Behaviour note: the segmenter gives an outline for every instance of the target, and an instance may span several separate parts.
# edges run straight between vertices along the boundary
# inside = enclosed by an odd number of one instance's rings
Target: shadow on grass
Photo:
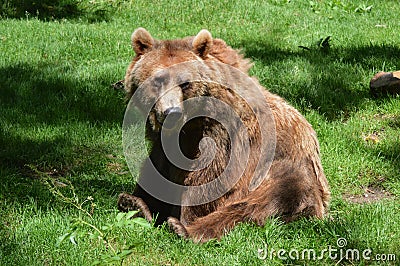
[[[107,4],[96,3],[95,1],[87,3],[83,6],[82,1],[74,0],[43,0],[39,1],[35,0],[10,0],[6,1],[0,1],[0,16],[12,18],[20,18],[35,17],[41,20],[45,20],[45,21],[57,19],[75,19],[77,18],[86,19],[90,22],[107,21],[110,19],[110,14],[115,10]]]
[[[0,179],[4,189],[0,189],[0,198],[7,195],[7,199],[22,200],[32,197],[39,201],[44,205],[48,204],[49,192],[45,192],[46,188],[40,188],[39,182],[34,178],[27,165],[37,166],[39,170],[48,171],[56,167],[60,175],[89,172],[106,170],[98,170],[100,165],[104,166],[107,162],[106,154],[112,153],[113,149],[109,143],[98,141],[91,143],[91,136],[102,135],[106,129],[122,124],[125,105],[122,94],[110,88],[112,81],[104,78],[95,78],[83,81],[75,80],[68,73],[69,67],[65,66],[45,65],[32,66],[28,65],[14,65],[0,69],[0,82],[1,86],[0,101],[1,110],[0,123]],[[105,190],[113,191],[113,186],[111,182],[97,186]],[[80,187],[84,190],[89,187]],[[80,186],[78,180],[76,186]]]
[[[68,134],[79,133],[84,134],[83,127],[100,127],[122,121],[124,106],[122,96],[113,91],[109,86],[111,82],[107,80],[79,82],[71,79],[66,73],[68,68],[61,68],[50,65],[33,66],[25,65],[16,65],[5,68],[0,68],[0,83],[2,87],[0,98],[2,116],[1,120],[2,126],[0,133],[0,142],[2,146],[0,153],[0,165],[8,161],[10,166],[38,160],[44,158],[51,158],[57,161],[63,158],[63,150],[70,145]],[[72,125],[83,132],[74,132],[74,128],[68,125]],[[65,131],[51,136],[57,130]]]
[[[347,49],[331,48],[325,51],[317,47],[311,47],[309,51],[300,48],[296,51],[284,50],[274,46],[271,42],[257,40],[251,43],[245,42],[241,44],[245,48],[245,55],[258,61],[262,61],[266,65],[277,65],[281,62],[284,67],[284,61],[291,60],[301,60],[307,62],[308,78],[306,82],[298,84],[288,88],[284,88],[289,84],[283,84],[281,88],[270,90],[276,93],[287,99],[296,102],[302,99],[306,102],[302,104],[304,108],[311,108],[316,110],[330,121],[346,117],[351,112],[355,110],[368,98],[372,98],[369,92],[369,81],[372,76],[366,76],[373,72],[379,72],[384,65],[399,65],[399,59],[396,55],[400,54],[400,47],[381,45],[374,45],[346,48]],[[288,79],[291,77],[282,77],[282,79]]]
[[[33,125],[38,123],[53,124],[58,124],[63,123],[67,120],[82,121],[86,121],[94,124],[111,122],[122,121],[122,114],[121,109],[124,105],[119,96],[110,88],[111,80],[89,80],[81,81],[72,79],[66,74],[71,68],[66,66],[40,65],[36,66],[22,65],[15,65],[4,68],[0,68],[0,82],[2,85],[2,92],[0,95],[0,101],[2,104],[3,119],[9,122],[22,122],[27,125]]]
[[[1,13],[8,16],[20,18],[24,18],[27,14],[36,15],[41,19],[50,18],[69,18],[79,16],[80,12],[78,5],[78,1],[70,0],[44,0],[40,1],[30,0],[9,0],[2,2],[0,9]]]

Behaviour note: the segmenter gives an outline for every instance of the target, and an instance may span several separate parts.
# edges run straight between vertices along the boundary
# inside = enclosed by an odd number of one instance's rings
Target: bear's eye
[[[155,78],[154,79],[154,84],[158,87],[160,87],[164,82],[165,84],[165,78],[163,77],[157,77]]]
[[[185,90],[190,88],[190,83],[189,82],[186,82],[182,83],[179,85],[182,90]]]
[[[153,85],[159,88],[160,87],[163,85],[168,84],[170,79],[170,77],[169,75],[164,73],[161,73],[159,74],[154,77],[153,78]]]

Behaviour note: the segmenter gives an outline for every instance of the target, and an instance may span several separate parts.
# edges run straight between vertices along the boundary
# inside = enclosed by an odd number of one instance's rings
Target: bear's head
[[[220,62],[236,68],[245,73],[247,73],[251,65],[250,61],[242,56],[239,51],[231,48],[222,39],[213,39],[209,31],[203,29],[195,36],[174,40],[157,40],[152,37],[148,31],[143,28],[138,28],[133,33],[131,37],[132,46],[135,53],[135,56],[128,67],[125,78],[125,89],[130,99],[137,89],[147,81],[152,80],[150,84],[151,88],[142,98],[145,102],[147,97],[158,98],[155,102],[154,106],[149,114],[149,119],[154,130],[158,131],[161,126],[169,127],[163,123],[167,116],[170,116],[169,121],[179,120],[182,115],[182,102],[186,99],[193,96],[193,91],[187,90],[188,84],[183,82],[173,87],[166,86],[171,78],[171,73],[163,71],[175,65],[191,61],[206,62]],[[174,73],[175,79],[182,73]],[[173,127],[173,123],[169,126]]]

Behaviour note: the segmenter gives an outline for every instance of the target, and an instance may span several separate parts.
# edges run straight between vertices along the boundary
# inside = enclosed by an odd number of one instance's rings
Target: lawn
[[[60,15],[25,13],[22,17],[12,18],[9,12],[3,12],[0,22],[0,265],[89,265],[101,263],[124,265],[400,265],[400,96],[371,97],[368,80],[379,71],[400,70],[400,6],[398,1],[367,0],[363,1],[285,1],[281,0],[257,1],[132,1],[102,0],[97,1],[80,1],[79,10],[69,17],[67,12]],[[263,227],[242,223],[219,242],[213,241],[201,245],[180,239],[166,228],[148,228],[142,221],[119,215],[116,206],[117,197],[120,192],[133,190],[138,170],[132,176],[125,161],[122,145],[122,123],[126,106],[123,93],[111,88],[112,83],[122,78],[133,55],[129,36],[136,27],[145,27],[157,38],[178,38],[196,34],[204,28],[234,47],[239,48],[255,63],[251,72],[269,90],[283,97],[300,111],[313,126],[319,137],[324,169],[332,191],[329,216],[323,220],[300,220],[286,225],[273,218]],[[138,147],[138,161],[145,155]],[[4,7],[12,1],[2,1]]]

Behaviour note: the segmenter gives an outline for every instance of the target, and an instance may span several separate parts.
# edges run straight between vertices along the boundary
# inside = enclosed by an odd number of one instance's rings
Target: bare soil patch
[[[384,199],[394,199],[395,197],[394,195],[382,188],[378,187],[368,187],[364,189],[364,193],[361,195],[354,195],[348,194],[344,195],[344,198],[348,201],[354,203],[362,204],[365,203],[372,203],[380,201]]]

